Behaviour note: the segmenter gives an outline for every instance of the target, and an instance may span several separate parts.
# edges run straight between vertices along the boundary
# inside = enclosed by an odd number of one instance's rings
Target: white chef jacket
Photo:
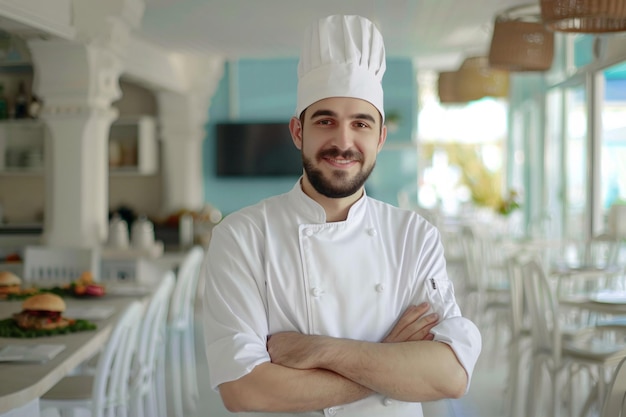
[[[481,349],[480,333],[472,322],[463,317],[455,300],[453,287],[447,275],[443,250],[438,230],[413,211],[401,209],[364,196],[352,206],[345,221],[327,223],[324,209],[302,191],[299,181],[290,192],[269,198],[225,217],[213,230],[205,264],[204,325],[211,386],[216,390],[221,383],[238,379],[251,371],[257,365],[271,360],[265,346],[268,335],[287,331],[379,342],[388,334],[407,307],[428,301],[441,320],[432,330],[436,340],[449,344],[470,378]],[[355,402],[299,415],[356,416],[422,416],[421,404],[397,401],[378,394]],[[274,415],[284,417],[285,413]]]

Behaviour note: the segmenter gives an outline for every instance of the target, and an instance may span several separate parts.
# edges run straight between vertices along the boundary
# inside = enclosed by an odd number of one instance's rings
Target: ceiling
[[[138,36],[168,49],[204,54],[219,54],[228,59],[297,57],[304,28],[317,18],[332,14],[357,14],[367,17],[376,23],[383,34],[388,57],[408,57],[414,59],[417,68],[444,70],[457,68],[465,56],[484,54],[488,52],[494,17],[510,7],[533,3],[532,0],[296,0],[146,0],[146,9]]]

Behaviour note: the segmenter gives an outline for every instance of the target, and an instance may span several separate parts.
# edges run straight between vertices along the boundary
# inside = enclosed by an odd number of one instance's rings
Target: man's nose
[[[345,150],[352,148],[354,141],[354,133],[351,128],[349,124],[345,125],[341,125],[336,132],[335,142],[336,146],[340,149]]]

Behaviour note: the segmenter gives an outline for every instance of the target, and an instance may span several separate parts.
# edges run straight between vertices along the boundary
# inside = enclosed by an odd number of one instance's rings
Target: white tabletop
[[[114,324],[125,307],[138,297],[106,295],[100,298],[84,299],[65,298],[69,310],[73,309],[98,306],[107,307],[114,307],[115,311],[112,315],[105,319],[97,320],[89,320],[97,324],[97,329],[48,337],[32,338],[0,338],[0,346],[20,344],[30,345],[41,344],[63,344],[67,347],[54,358],[43,363],[13,362],[0,363],[0,414],[19,407],[34,401],[40,397],[77,366],[97,353],[106,342]],[[8,318],[14,313],[21,311],[21,301],[0,301],[0,319]]]
[[[559,300],[559,303],[567,307],[572,307],[609,315],[626,315],[626,299],[622,302],[621,300],[603,301],[592,295],[587,296],[573,297]]]

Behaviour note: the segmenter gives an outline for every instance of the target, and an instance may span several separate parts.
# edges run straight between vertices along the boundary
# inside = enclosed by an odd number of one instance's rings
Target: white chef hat
[[[333,15],[321,19],[306,30],[298,68],[298,83],[296,117],[300,115],[308,106],[322,99],[332,97],[349,97],[363,99],[374,105],[379,110],[384,120],[382,78],[386,68],[384,43],[382,36],[374,24],[364,17],[351,15]]]

